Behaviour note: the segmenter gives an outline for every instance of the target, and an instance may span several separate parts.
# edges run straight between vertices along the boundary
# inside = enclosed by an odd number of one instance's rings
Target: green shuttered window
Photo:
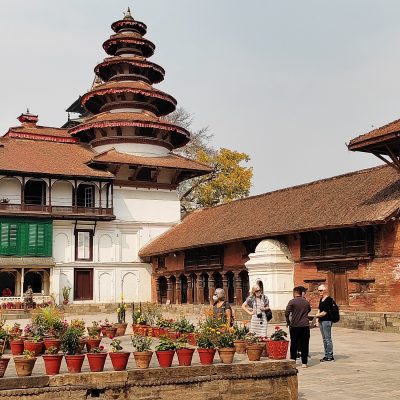
[[[52,257],[52,221],[18,221],[6,219],[0,219],[0,255],[9,256]]]

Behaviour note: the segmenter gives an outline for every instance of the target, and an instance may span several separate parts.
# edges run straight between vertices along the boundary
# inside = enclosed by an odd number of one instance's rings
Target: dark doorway
[[[38,180],[30,180],[25,184],[24,191],[24,203],[31,205],[46,205],[46,185],[44,181]]]
[[[167,280],[166,278],[162,276],[163,277],[159,277],[158,281],[159,299],[158,298],[159,303],[164,304],[166,303],[167,297],[167,293],[168,287]]]
[[[232,304],[234,303],[235,299],[235,291],[234,280],[234,276],[233,272],[228,272],[226,273],[227,283],[227,298],[229,303]]]
[[[204,304],[208,304],[210,300],[209,295],[209,289],[208,285],[209,283],[208,274],[203,274],[202,276],[203,282]]]
[[[74,269],[74,300],[93,300],[93,269]]]
[[[188,284],[187,277],[183,275],[180,277],[181,281],[181,302],[182,304],[186,304],[188,301],[188,297],[187,293],[188,289]]]
[[[219,272],[215,272],[213,275],[214,281],[214,287],[217,288],[223,288],[223,283],[222,276]]]
[[[197,289],[196,291],[197,285],[197,276],[196,274],[192,274],[191,277],[191,286],[190,291],[191,289],[192,293],[193,304],[197,304],[198,303],[197,294]]]
[[[25,274],[24,281],[24,286],[23,291],[25,292],[30,284],[34,293],[41,293],[43,289],[43,272],[41,271],[30,271]]]
[[[15,296],[16,295],[15,291],[16,287],[16,272],[6,271],[8,272],[1,272],[0,275],[0,296]],[[9,292],[4,290],[8,288],[11,292],[11,295],[10,294],[6,295],[5,293]]]
[[[171,290],[172,288],[171,295],[171,304],[175,304],[176,302],[176,280],[175,276],[171,276],[170,278],[171,284]]]
[[[94,185],[84,184],[80,184],[77,189],[76,198],[76,204],[78,207],[82,207],[86,208],[95,206],[95,190]],[[75,199],[73,199],[73,205],[75,205]]]
[[[248,296],[249,294],[249,280],[248,273],[247,271],[243,271],[239,274],[241,279],[242,295],[242,301],[244,302]]]

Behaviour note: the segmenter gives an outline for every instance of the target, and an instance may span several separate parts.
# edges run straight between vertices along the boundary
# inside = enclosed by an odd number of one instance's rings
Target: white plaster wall
[[[128,188],[114,187],[114,213],[118,219],[125,221],[149,222],[172,223],[177,223],[180,219],[180,202],[176,191],[159,190],[151,189],[132,189]]]
[[[145,157],[152,157],[163,156],[167,155],[170,151],[166,148],[158,145],[145,144],[141,143],[113,143],[111,144],[103,145],[95,147],[96,152],[101,153],[110,150],[114,148],[117,152],[123,153],[132,154]]]
[[[52,205],[57,206],[72,206],[73,189],[73,185],[68,181],[56,181],[52,186]]]
[[[10,178],[4,177],[0,179],[0,199],[8,199],[10,204],[21,204],[21,184],[19,180],[15,178]]]

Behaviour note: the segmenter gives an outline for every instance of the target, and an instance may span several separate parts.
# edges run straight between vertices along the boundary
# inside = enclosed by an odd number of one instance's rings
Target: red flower
[[[277,326],[276,325],[275,330],[280,330],[280,328],[281,327]]]
[[[99,349],[102,350],[104,349],[104,346],[101,345],[100,347],[99,345]]]

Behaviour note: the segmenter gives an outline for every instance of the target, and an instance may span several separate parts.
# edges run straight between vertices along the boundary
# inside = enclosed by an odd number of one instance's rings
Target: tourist
[[[32,308],[33,306],[33,291],[31,285],[28,285],[26,292],[24,294],[24,308],[25,312],[28,308]]]
[[[12,292],[10,288],[7,287],[3,289],[2,292],[2,296],[4,297],[8,297],[12,296]]]
[[[259,337],[267,338],[267,327],[268,323],[267,316],[267,311],[270,311],[269,304],[269,300],[267,296],[263,294],[259,285],[253,285],[251,290],[251,294],[242,305],[243,310],[247,312],[251,317],[250,326],[249,331]]]
[[[214,315],[221,318],[224,323],[228,323],[231,326],[233,322],[233,318],[232,309],[229,303],[225,297],[225,291],[221,288],[216,288],[214,294],[212,298],[213,302],[213,311]]]
[[[311,310],[310,303],[305,298],[301,287],[295,287],[293,290],[293,299],[290,300],[286,308],[285,315],[287,323],[289,327],[291,341],[290,346],[290,355],[291,359],[296,360],[299,347],[301,352],[302,367],[306,369],[309,351],[310,330],[308,314]]]
[[[330,312],[333,306],[333,300],[328,294],[327,289],[325,285],[320,285],[318,288],[320,299],[318,310],[318,313],[316,314],[317,320],[317,324],[320,328],[321,333],[323,341],[324,349],[324,357],[319,361],[324,362],[334,361],[333,350],[333,345],[331,335],[332,321],[330,316]]]

